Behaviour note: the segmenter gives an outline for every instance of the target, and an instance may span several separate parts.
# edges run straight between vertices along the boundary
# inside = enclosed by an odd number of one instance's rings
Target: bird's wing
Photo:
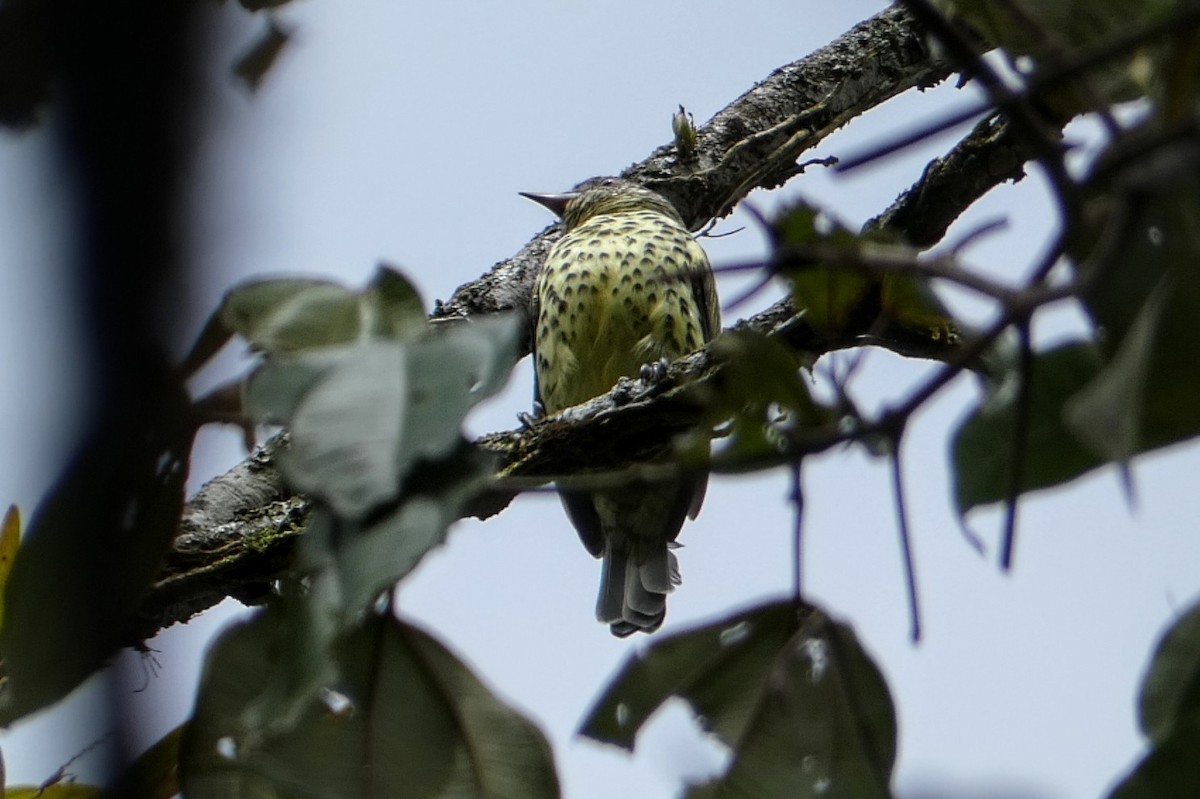
[[[691,273],[690,277],[692,293],[699,307],[702,325],[703,340],[708,343],[720,330],[720,307],[713,273],[707,255],[701,246],[689,237],[689,259],[691,266]]]

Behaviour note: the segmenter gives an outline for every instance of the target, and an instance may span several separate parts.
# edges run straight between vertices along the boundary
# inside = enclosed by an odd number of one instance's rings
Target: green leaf
[[[339,582],[339,595],[344,606],[343,617],[347,622],[367,607],[382,593],[411,572],[429,550],[442,544],[450,525],[462,516],[463,505],[483,488],[494,470],[491,459],[478,454],[465,446],[457,455],[440,462],[423,464],[418,483],[410,483],[410,492],[402,505],[367,524],[343,524],[335,556]],[[300,544],[307,551],[307,543]]]
[[[178,529],[194,427],[185,391],[162,364],[162,380],[144,400],[147,411],[137,426],[107,421],[92,433],[33,514],[4,589],[5,618],[0,633],[0,646],[7,678],[0,689],[0,725],[6,725],[63,697],[106,662],[119,646],[129,643],[133,615]]]
[[[191,375],[211,359],[234,334],[242,336],[251,346],[276,357],[369,339],[406,340],[419,336],[427,327],[423,304],[417,291],[401,273],[381,263],[370,285],[357,294],[331,281],[309,278],[260,279],[243,283],[227,292],[220,306],[210,317],[181,366],[184,375]]]
[[[244,708],[264,687],[271,670],[273,636],[264,629],[264,616],[230,629],[214,646],[205,665],[194,717],[184,738],[181,767],[185,794],[190,799],[213,797],[322,797],[326,799],[408,796],[505,797],[558,797],[558,785],[548,744],[533,725],[495,697],[469,670],[428,634],[390,617],[373,617],[338,643],[336,654],[341,680],[329,688],[324,700],[310,702],[298,724],[284,735],[263,735],[242,726]]]
[[[494,469],[490,459],[463,445],[462,450],[444,461],[425,463],[411,482],[402,504],[361,524],[337,517],[321,505],[311,512],[298,547],[295,571],[305,576],[305,591],[290,585],[273,609],[281,632],[276,647],[276,674],[262,695],[248,706],[246,722],[247,728],[277,731],[289,729],[321,686],[336,677],[329,651],[337,637],[356,626],[382,595],[413,569],[429,550],[443,543],[450,524],[462,516],[462,505],[482,487]]]
[[[1087,429],[1098,450],[1115,460],[1200,435],[1200,260],[1200,159],[1191,143],[1166,144],[1140,151],[1145,138],[1163,135],[1152,118],[1142,130],[1128,137],[1132,153],[1118,150],[1108,156],[1122,166],[1114,170],[1099,169],[1088,189],[1094,196],[1086,218],[1094,220],[1092,228],[1072,242],[1085,288],[1082,298],[1088,311],[1102,331],[1114,355],[1107,369],[1081,396],[1072,418],[1081,430]],[[1108,425],[1115,425],[1115,435],[1109,436]]]
[[[831,334],[841,332],[850,327],[854,317],[861,313],[863,305],[869,302],[873,288],[879,285],[862,272],[842,265],[820,266],[808,253],[810,249],[820,247],[850,258],[858,246],[858,239],[846,229],[816,209],[799,203],[787,209],[771,220],[775,249],[772,260],[773,266],[790,281],[795,308],[803,309],[805,321],[817,332]],[[867,311],[873,315],[879,310],[876,298],[874,311]]]
[[[61,781],[45,786],[11,786],[5,788],[4,795],[6,799],[94,799],[101,796],[101,789],[95,786],[74,782]]]
[[[600,741],[632,749],[638,730],[662,703],[674,696],[689,702],[705,727],[734,749],[734,759],[727,773],[710,784],[693,789],[688,796],[721,797],[886,797],[896,750],[896,721],[890,696],[881,675],[849,629],[830,620],[820,610],[799,611],[792,602],[776,602],[731,616],[717,623],[655,641],[648,651],[628,660],[585,719],[581,733]]]
[[[1143,683],[1138,705],[1139,724],[1144,734],[1156,744],[1164,744],[1180,724],[1200,725],[1200,602],[1181,615],[1159,641]]]
[[[1081,444],[1064,422],[1063,406],[1100,371],[1101,360],[1094,345],[1075,341],[1035,355],[1030,376],[1027,439],[1024,443],[1024,459],[1019,490],[1023,492],[1067,482],[1103,464],[1103,459]],[[976,506],[1004,500],[1008,493],[1015,436],[1015,407],[1018,397],[1016,365],[1009,364],[1002,380],[989,386],[983,402],[960,425],[954,436],[952,447],[952,460],[956,506],[961,517]]]
[[[271,354],[291,353],[324,346],[347,343],[358,338],[360,329],[359,300],[353,292],[334,282],[309,278],[253,280],[231,289],[226,295],[218,312],[221,323],[255,347]]]
[[[702,396],[708,404],[709,421],[706,428],[732,421],[731,433],[721,439],[714,457],[726,467],[739,462],[752,465],[758,457],[777,453],[785,435],[794,429],[812,427],[830,420],[833,414],[812,399],[801,371],[804,366],[795,352],[773,337],[747,330],[722,332],[712,343],[713,358],[723,366],[722,378],[713,391]],[[706,454],[710,445],[706,436],[701,443]]]
[[[1142,449],[1142,429],[1143,398],[1148,388],[1150,369],[1155,357],[1156,331],[1166,297],[1165,284],[1146,303],[1125,336],[1111,362],[1064,405],[1065,420],[1076,437],[1095,452],[1112,461],[1126,461]]]
[[[247,381],[245,406],[260,419],[281,422],[289,428],[291,445],[279,462],[286,478],[294,488],[329,504],[340,517],[357,521],[396,498],[415,463],[442,458],[460,444],[462,422],[473,405],[502,388],[517,357],[521,328],[514,317],[496,317],[433,331],[413,341],[372,341],[271,359]]]
[[[373,279],[362,294],[365,320],[364,326],[371,335],[409,341],[427,330],[426,315],[422,299],[413,284],[397,270],[384,264],[380,264]]]
[[[1174,8],[1170,0],[1042,0],[1017,4],[996,3],[989,0],[936,0],[935,4],[953,16],[957,15],[994,45],[1004,48],[1012,56],[1028,56],[1034,59],[1039,71],[1053,71],[1066,59],[1097,48],[1131,31],[1161,19]],[[1076,114],[1114,103],[1133,100],[1149,89],[1149,74],[1157,64],[1156,50],[1148,46],[1134,55],[1119,59],[1109,58],[1086,73],[1038,95],[1038,103],[1067,119]]]
[[[874,330],[877,334],[907,336],[922,341],[953,343],[958,339],[958,326],[925,277],[893,273],[881,274],[869,272],[864,265],[874,258],[900,256],[915,261],[919,252],[885,230],[874,230],[859,235],[817,210],[802,203],[787,208],[771,221],[773,246],[772,268],[790,281],[794,306],[803,311],[804,321],[818,333],[833,335]]]

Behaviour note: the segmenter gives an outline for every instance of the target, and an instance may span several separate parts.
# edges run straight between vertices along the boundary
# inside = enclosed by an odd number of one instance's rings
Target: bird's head
[[[570,191],[559,194],[538,194],[521,192],[521,195],[538,203],[549,209],[562,220],[564,228],[569,231],[591,218],[603,214],[619,214],[637,211],[652,210],[666,215],[682,224],[682,220],[674,207],[661,195],[631,180],[615,177],[596,177],[583,182]]]

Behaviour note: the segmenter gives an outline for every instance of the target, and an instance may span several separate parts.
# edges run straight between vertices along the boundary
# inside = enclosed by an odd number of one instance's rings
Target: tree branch
[[[699,129],[696,156],[681,163],[672,144],[658,148],[649,158],[623,172],[670,197],[694,229],[710,219],[727,213],[751,188],[779,186],[797,171],[796,158],[850,119],[911,87],[932,85],[949,75],[949,66],[933,57],[908,13],[894,7],[859,25],[827,47],[798,62],[781,67]],[[285,440],[278,436],[247,461],[209,482],[186,505],[177,540],[130,631],[129,642],[138,642],[231,596],[246,602],[261,601],[286,571],[309,504],[286,491],[271,461]],[[485,517],[499,511],[523,486],[561,474],[625,463],[703,420],[695,392],[707,381],[720,380],[720,370],[707,349],[673,363],[664,382],[649,387],[628,380],[606,395],[525,428],[484,436],[476,444],[499,458],[497,487],[467,512]],[[995,185],[1014,176],[1013,169],[986,169],[988,147],[1007,148],[1007,140],[968,140],[947,157],[943,169],[931,169],[874,224],[888,226],[914,243],[936,238],[961,209]],[[508,310],[526,311],[537,272],[558,231],[552,225],[516,253],[435,306],[430,320],[440,323]],[[909,356],[954,361],[960,345],[877,325],[828,337],[817,336],[785,299],[734,327],[770,333],[791,347],[814,355],[870,342]],[[927,198],[953,188],[955,168],[963,170],[963,188],[933,211]],[[833,430],[812,437],[811,447],[818,450],[845,438]],[[967,164],[951,166],[957,153]]]
[[[680,160],[674,144],[661,146],[645,160],[626,169],[621,175],[638,181],[670,198],[693,231],[710,220],[728,214],[753,188],[776,188],[798,172],[796,158],[855,117],[910,88],[933,86],[951,74],[950,65],[931,54],[923,35],[907,12],[895,6],[859,24],[831,44],[798,61],[779,68],[697,130],[697,148],[694,157]],[[498,263],[482,277],[458,288],[449,300],[437,303],[431,318],[435,321],[510,310],[526,312],[541,263],[558,234],[556,225],[547,228],[514,256]]]

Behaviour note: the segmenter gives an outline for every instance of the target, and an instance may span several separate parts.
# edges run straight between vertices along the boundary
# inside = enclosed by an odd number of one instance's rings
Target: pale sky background
[[[191,299],[163,306],[179,354],[230,283],[266,273],[319,274],[360,287],[381,258],[408,270],[430,304],[516,250],[551,219],[517,191],[558,191],[594,174],[615,173],[670,139],[670,115],[681,102],[701,123],[772,70],[823,45],[884,5],[879,2],[521,2],[501,3],[302,0],[277,15],[296,39],[256,96],[235,85],[226,67],[263,25],[231,3],[203,9],[213,28],[210,103],[192,176]],[[965,380],[919,415],[905,444],[904,463],[927,638],[911,646],[887,466],[855,450],[830,453],[806,463],[806,585],[810,598],[853,626],[890,681],[900,719],[897,795],[1066,798],[1100,796],[1141,754],[1133,703],[1148,654],[1163,626],[1196,596],[1200,541],[1192,505],[1200,450],[1189,444],[1137,463],[1138,510],[1126,508],[1112,469],[1023,503],[1014,574],[1002,575],[994,565],[998,512],[979,512],[968,523],[990,546],[984,558],[965,543],[952,510],[946,466],[946,438],[975,393]],[[495,520],[460,523],[400,591],[400,607],[468,661],[502,695],[536,721],[551,739],[568,799],[665,797],[716,766],[715,747],[702,743],[682,708],[674,708],[641,737],[635,757],[576,739],[573,732],[606,678],[647,637],[616,641],[592,616],[600,566],[583,551],[554,497],[522,497]],[[0,396],[0,497],[30,512],[66,455],[79,391],[70,290],[56,269],[65,251],[60,234],[66,199],[56,188],[44,134],[0,137],[0,351],[10,388]],[[666,633],[790,591],[791,558],[787,473],[780,471],[712,480],[704,513],[681,535],[684,584],[670,599]],[[203,644],[239,607],[231,603],[159,637],[157,677],[127,653],[118,672],[148,744],[183,719],[190,707]],[[952,138],[942,138],[881,166],[842,178],[816,169],[755,204],[767,210],[782,197],[804,196],[856,226],[886,206]],[[10,782],[39,782],[107,729],[92,717],[98,694],[87,691],[0,736]],[[1043,183],[1036,176],[985,197],[956,232],[1003,214],[1013,227],[969,250],[970,264],[1012,277],[1032,263],[1052,223]],[[966,99],[947,85],[923,94],[912,92],[854,123],[805,157],[846,154]],[[878,353],[851,387],[866,406],[897,401],[930,367]],[[474,433],[511,428],[531,397],[529,367],[522,362],[508,392],[469,420]],[[193,468],[193,488],[241,458],[235,432],[203,432]],[[752,228],[704,243],[716,264],[762,254],[762,237]],[[1060,339],[1078,317],[1066,311],[1037,319],[1042,341]],[[777,285],[727,323],[778,297]],[[86,777],[95,758],[84,758],[72,768]],[[740,213],[718,230],[747,224]]]

